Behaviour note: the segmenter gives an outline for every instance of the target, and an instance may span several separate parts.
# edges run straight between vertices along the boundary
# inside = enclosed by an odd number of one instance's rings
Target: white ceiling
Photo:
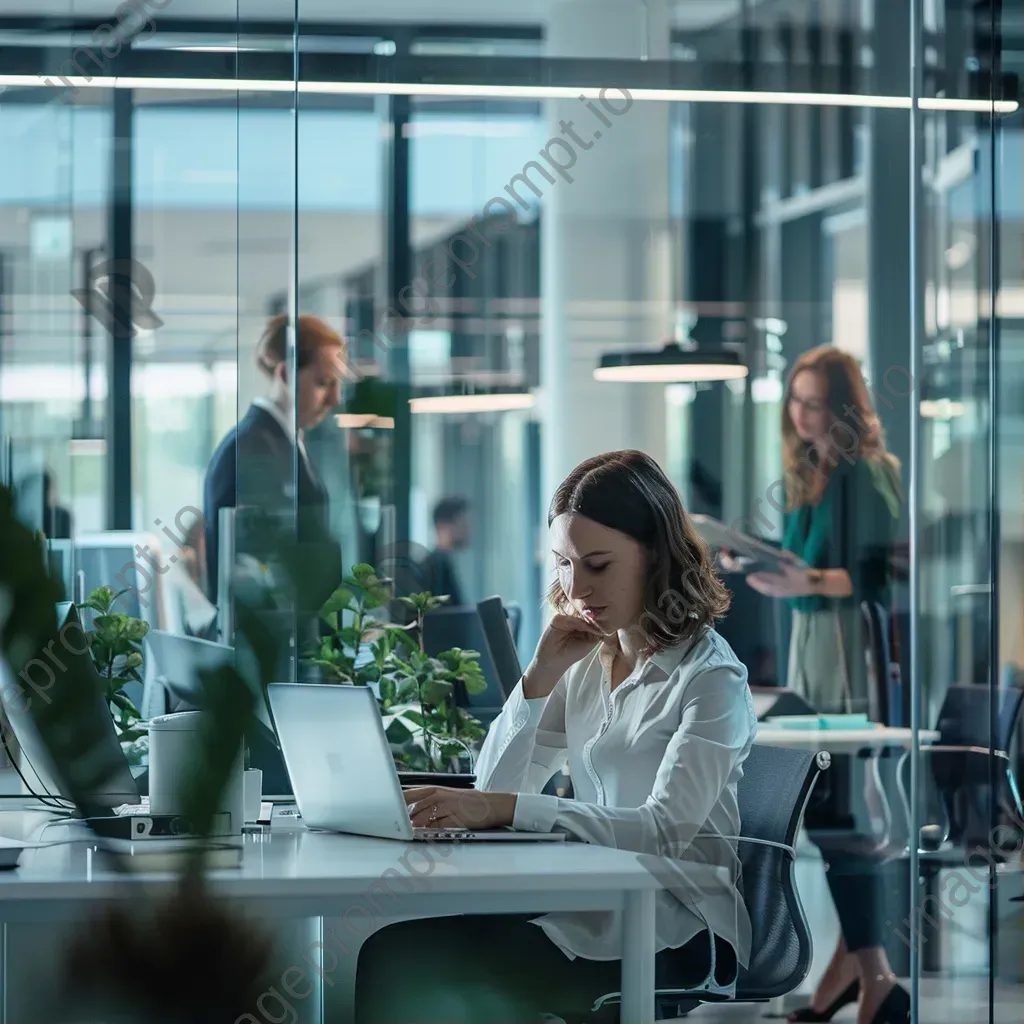
[[[376,0],[372,5],[363,0],[297,0],[300,19],[323,22],[378,22],[389,21],[427,23],[465,22],[473,23],[534,24],[546,22],[550,9],[561,0],[518,0],[514,5],[498,0]],[[291,20],[296,0],[165,0],[164,8],[157,10],[155,2],[148,5],[155,18],[233,20],[237,18],[267,20]],[[0,15],[73,17],[101,19],[111,17],[124,0],[0,0]],[[671,0],[673,24],[679,27],[700,28],[735,16],[741,8],[741,0]]]

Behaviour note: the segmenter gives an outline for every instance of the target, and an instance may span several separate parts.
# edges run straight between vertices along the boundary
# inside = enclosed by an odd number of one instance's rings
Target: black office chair
[[[791,992],[801,984],[810,969],[813,942],[794,881],[795,844],[810,795],[820,774],[831,765],[829,753],[756,745],[750,750],[738,788],[741,834],[736,838],[742,870],[742,891],[751,926],[751,943],[748,967],[739,969],[734,997],[725,996],[715,973],[717,958],[712,944],[711,965],[705,977],[686,987],[656,989],[656,1003],[659,1020],[682,1016],[704,1002],[765,1002]],[[620,993],[612,993],[596,1001],[594,1012],[619,1001]],[[689,965],[680,964],[682,976]]]
[[[876,601],[862,601],[861,606],[863,636],[867,659],[868,679],[868,715],[871,721],[894,727],[902,726],[902,688],[897,663],[893,656],[892,633],[892,616],[886,607]]]
[[[520,635],[522,619],[522,609],[519,603],[514,601],[509,601],[505,603],[505,609],[514,643],[518,646]]]
[[[992,800],[1009,801],[1018,820],[1024,817],[1019,792],[1008,753],[1020,718],[1024,693],[1015,670],[1008,667],[998,694],[999,706],[995,738],[991,737],[989,687],[982,685],[949,687],[935,725],[940,738],[934,745],[922,745],[919,751],[930,767],[933,786],[925,796],[925,808],[918,834],[918,862],[923,882],[923,900],[937,896],[943,869],[963,866],[965,855],[977,847],[988,851],[996,862],[1005,858],[989,839],[992,822]],[[944,922],[930,918],[922,937],[922,970],[942,971],[940,955],[943,944],[937,934]],[[910,804],[906,786],[906,768],[911,752],[907,751],[900,760],[897,782],[907,824],[907,852],[910,847]],[[990,769],[994,767],[1005,783],[1002,793],[990,793]],[[938,794],[938,804],[928,797]],[[992,738],[998,747],[989,749]]]
[[[941,822],[928,822],[921,826],[918,851],[925,857],[940,855],[947,843],[967,849],[977,842],[986,847],[991,826],[990,798],[1009,800],[1018,819],[1024,817],[1020,794],[1009,754],[1024,702],[1024,692],[1017,672],[1008,666],[997,696],[999,703],[994,749],[990,749],[990,689],[983,685],[959,685],[950,687],[944,699],[935,728],[941,738],[934,744],[920,746],[920,753],[930,763],[932,781],[939,798]],[[906,819],[910,821],[910,804],[906,786],[906,765],[912,751],[908,751],[901,757],[897,781]],[[989,794],[990,759],[996,759],[996,772],[1005,780],[1005,790],[1001,795]]]

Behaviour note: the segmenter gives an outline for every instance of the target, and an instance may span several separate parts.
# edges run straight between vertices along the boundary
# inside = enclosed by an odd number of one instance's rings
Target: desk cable
[[[8,744],[4,729],[0,728],[0,739],[5,753],[20,779],[27,789],[30,796],[37,800],[45,806],[52,809],[64,811],[70,810],[72,803],[64,798],[55,796],[47,791],[44,796],[36,792],[22,771]],[[24,794],[4,795],[4,798],[13,798],[24,799]]]

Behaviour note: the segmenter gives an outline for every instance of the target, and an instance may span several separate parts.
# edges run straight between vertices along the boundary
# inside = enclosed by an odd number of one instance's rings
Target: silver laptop
[[[504,829],[486,830],[413,828],[373,690],[362,686],[306,683],[302,684],[270,684],[268,693],[275,726],[301,817],[307,827],[397,840],[464,841],[563,841],[563,833],[534,833]]]

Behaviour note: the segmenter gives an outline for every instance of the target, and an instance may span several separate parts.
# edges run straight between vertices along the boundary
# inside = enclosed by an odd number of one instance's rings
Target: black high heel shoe
[[[907,990],[897,983],[890,991],[879,1007],[872,1020],[872,1024],[906,1024],[910,1017],[911,1005],[911,999]]]
[[[834,1015],[845,1006],[856,1001],[859,997],[859,979],[854,979],[833,1001],[824,1011],[819,1012],[808,1006],[795,1011],[787,1018],[791,1022],[801,1022],[801,1024],[822,1024],[831,1020]],[[883,1021],[877,1021],[873,1024],[883,1024]]]

